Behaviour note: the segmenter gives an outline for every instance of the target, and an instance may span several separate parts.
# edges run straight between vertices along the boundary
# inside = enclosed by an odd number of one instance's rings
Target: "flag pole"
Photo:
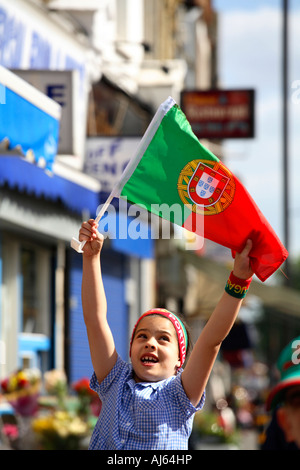
[[[283,104],[283,207],[284,243],[286,248],[289,252],[290,245],[289,214],[289,186],[288,182],[289,174],[289,153],[288,130],[289,123],[288,120],[288,90],[289,62],[288,58],[289,54],[288,41],[288,36],[289,30],[288,26],[289,4],[289,0],[283,0],[283,36],[282,59],[282,80],[283,94],[282,98]],[[290,271],[289,260],[286,258],[285,265],[286,278],[285,281],[286,285],[290,285]]]
[[[174,104],[176,104],[175,100],[169,96],[165,102],[160,105],[142,138],[134,155],[129,162],[123,172],[119,181],[115,185],[109,196],[100,211],[95,220],[97,224],[104,214],[114,197],[118,197],[120,194],[123,187],[129,179],[137,166],[157,130],[164,116]],[[86,242],[86,241],[81,242],[77,239],[74,236],[71,241],[71,247],[79,253],[83,253],[83,248]]]
[[[97,216],[95,220],[96,223],[98,223],[104,214],[114,197],[118,195],[117,189],[118,191],[119,183],[113,188],[113,189],[106,201],[103,205]],[[79,242],[81,241],[77,240],[74,236],[71,241],[71,247],[76,251],[79,253],[83,253],[83,248],[86,242],[86,241]]]

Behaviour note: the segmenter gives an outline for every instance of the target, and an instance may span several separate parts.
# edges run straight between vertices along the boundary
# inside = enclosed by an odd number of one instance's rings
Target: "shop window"
[[[89,95],[87,131],[88,137],[105,136],[142,136],[146,130],[154,114],[152,108],[138,99],[134,99],[128,95],[103,76],[100,82],[94,84]]]
[[[51,289],[51,253],[49,250],[29,245],[27,246],[22,246],[20,252],[20,291],[21,311],[20,328],[18,337],[19,345],[19,359],[20,367],[38,367],[43,370],[47,369],[50,358],[49,354],[51,345],[50,337],[51,321],[51,301],[50,297]]]
[[[51,254],[47,249],[37,248],[29,245],[21,247],[21,263],[20,272],[22,281],[21,286],[22,308],[21,331],[25,333],[35,333],[49,335],[50,331],[50,321],[51,301],[50,297],[51,289],[51,261],[50,263]]]
[[[37,302],[37,286],[36,253],[33,251],[35,250],[23,248],[21,252],[21,262],[22,284],[23,307],[22,324],[22,331],[28,333],[37,333],[37,319],[38,315]]]

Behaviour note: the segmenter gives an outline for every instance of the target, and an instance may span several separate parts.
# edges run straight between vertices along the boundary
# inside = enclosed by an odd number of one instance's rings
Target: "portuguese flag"
[[[219,159],[199,142],[184,114],[173,99],[169,97],[159,108],[142,139],[135,155],[128,164],[120,180],[117,184],[111,196],[126,198],[128,202],[136,204],[195,233],[200,226],[200,235],[230,249],[234,252],[241,252],[248,238],[253,240],[253,247],[250,253],[252,268],[259,279],[264,281],[277,270],[289,254],[243,185]],[[160,210],[169,206],[172,210]]]

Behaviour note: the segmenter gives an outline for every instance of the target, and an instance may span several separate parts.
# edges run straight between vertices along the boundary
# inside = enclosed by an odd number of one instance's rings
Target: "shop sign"
[[[101,188],[103,192],[110,193],[116,183],[120,178],[128,162],[135,153],[140,141],[140,137],[96,137],[87,139],[86,146],[84,170],[86,173],[98,179],[101,183]]]
[[[239,138],[250,138],[254,137],[254,90],[250,89],[232,90],[199,90],[183,91],[181,95],[181,107],[191,125],[193,131],[198,138],[212,139]]]

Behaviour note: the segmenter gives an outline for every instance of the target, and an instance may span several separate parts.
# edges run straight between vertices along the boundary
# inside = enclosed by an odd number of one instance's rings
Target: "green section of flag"
[[[177,184],[180,173],[183,169],[190,161],[199,159],[215,161],[220,161],[210,151],[201,145],[198,139],[194,134],[189,123],[180,108],[175,104],[171,108],[164,116],[156,132],[133,173],[122,189],[120,196],[125,197],[132,203],[144,206],[150,211],[162,216],[162,213],[157,213],[153,206],[158,205],[166,204],[170,207],[175,204],[181,206],[182,219],[178,221],[178,213],[170,212],[170,220],[181,226],[188,215],[189,211],[184,211],[184,205],[179,196],[177,188]]]

